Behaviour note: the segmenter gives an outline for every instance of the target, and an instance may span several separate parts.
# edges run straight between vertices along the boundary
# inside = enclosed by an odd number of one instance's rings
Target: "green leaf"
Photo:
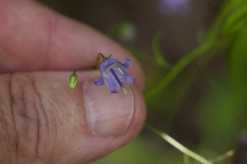
[[[247,5],[246,3],[244,4],[238,4],[238,7],[233,8],[229,14],[229,15],[225,21],[223,29],[223,31],[225,34],[232,33],[230,32],[235,31],[236,27],[238,27],[243,24],[246,24],[247,18]]]
[[[169,67],[169,63],[168,62],[165,58],[165,56],[161,49],[160,44],[160,34],[157,34],[154,38],[152,42],[152,48],[155,61],[156,62],[158,66],[165,68]]]

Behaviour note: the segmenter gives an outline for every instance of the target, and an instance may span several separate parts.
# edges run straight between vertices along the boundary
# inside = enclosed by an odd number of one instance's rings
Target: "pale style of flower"
[[[127,87],[133,84],[134,83],[134,79],[133,77],[129,75],[128,70],[131,64],[131,60],[130,59],[126,59],[123,63],[114,58],[110,57],[105,57],[102,55],[101,55],[103,59],[99,66],[100,70],[100,78],[94,82],[98,86],[106,85],[111,93],[116,93]]]

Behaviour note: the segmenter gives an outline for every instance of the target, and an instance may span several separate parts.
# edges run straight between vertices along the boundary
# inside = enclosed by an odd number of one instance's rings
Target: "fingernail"
[[[85,82],[83,85],[84,98],[84,102],[86,111],[86,117],[88,125],[94,135],[105,137],[114,136],[120,136],[125,134],[129,127],[131,123],[134,112],[134,95],[132,90],[128,88],[127,92],[110,93],[106,86],[97,86],[92,82]]]

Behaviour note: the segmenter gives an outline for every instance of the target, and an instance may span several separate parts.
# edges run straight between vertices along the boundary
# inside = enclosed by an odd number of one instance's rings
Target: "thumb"
[[[145,116],[143,99],[136,89],[129,89],[127,94],[120,93],[110,94],[106,88],[94,85],[93,81],[97,76],[95,72],[80,72],[81,84],[74,90],[68,89],[67,78],[70,73],[64,72],[38,72],[36,73],[29,73],[7,74],[0,75],[0,143],[1,147],[0,152],[0,163],[13,163],[18,164],[29,163],[36,164],[51,163],[55,164],[80,163],[85,163],[104,155],[125,144],[131,140],[141,129]]]

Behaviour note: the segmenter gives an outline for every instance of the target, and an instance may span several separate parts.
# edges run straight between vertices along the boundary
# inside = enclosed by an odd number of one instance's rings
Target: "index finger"
[[[106,54],[111,54],[116,58],[123,60],[127,57],[132,58],[134,64],[130,71],[130,72],[136,79],[137,87],[143,90],[144,82],[143,73],[138,63],[130,54],[130,53],[122,48],[117,44],[100,33],[85,25],[65,17],[45,7],[34,1],[10,0],[1,0],[0,5],[0,21],[1,25],[0,30],[0,72],[48,70],[88,69],[96,65],[97,55],[100,52]]]

